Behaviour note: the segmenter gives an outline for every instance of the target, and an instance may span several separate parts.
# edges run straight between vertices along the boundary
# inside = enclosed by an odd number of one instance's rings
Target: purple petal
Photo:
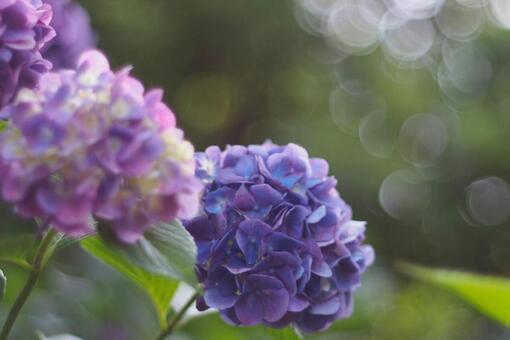
[[[85,236],[94,232],[94,228],[91,224],[86,222],[82,223],[72,224],[68,224],[62,223],[58,221],[53,221],[52,225],[55,229],[66,234],[70,236],[77,237],[81,237]]]
[[[0,10],[2,10],[10,6],[16,2],[16,0],[4,0],[0,2]]]
[[[375,252],[372,246],[366,245],[360,247],[363,254],[364,262],[364,266],[367,267],[373,264],[375,260]]]
[[[334,274],[333,273],[330,267],[327,263],[323,261],[320,261],[316,263],[315,262],[312,268],[312,272],[317,275],[322,277],[326,277],[327,278],[332,276]]]
[[[255,184],[250,187],[250,190],[254,197],[257,204],[261,207],[273,206],[280,202],[282,198],[282,194],[267,184]]]
[[[246,288],[251,291],[276,290],[282,289],[284,287],[281,281],[273,277],[265,275],[259,274],[251,274],[246,279],[246,283],[247,287],[243,287],[246,292]]]
[[[341,242],[345,244],[351,242],[355,240],[361,235],[365,232],[365,226],[366,222],[358,221],[349,221],[341,226],[340,228],[338,237]]]
[[[353,262],[349,257],[344,259],[340,260],[335,268],[333,268],[335,282],[339,290],[345,292],[349,291],[356,287],[360,284],[360,270],[357,264]]]
[[[242,323],[237,316],[235,310],[235,308],[228,308],[230,309],[221,310],[220,313],[220,317],[228,324],[232,326],[238,326],[242,324]]]
[[[210,307],[206,304],[204,299],[203,296],[198,296],[196,302],[196,307],[198,311],[205,311],[209,309]]]
[[[233,204],[235,207],[241,210],[246,210],[246,211],[254,209],[254,208],[256,204],[255,200],[251,193],[248,190],[245,185],[241,185],[241,186],[237,191],[234,197]]]
[[[297,285],[297,290],[299,293],[303,292],[311,277],[312,272],[311,271],[312,259],[310,255],[306,255],[302,262],[301,267],[297,275],[296,276],[298,279]]]
[[[232,307],[238,299],[237,291],[238,289],[235,281],[235,277],[224,268],[221,267],[211,271],[211,272],[206,283],[206,290],[204,296],[204,300],[208,306],[218,309],[224,309]]]
[[[215,289],[211,288],[205,292],[204,296],[204,300],[208,306],[218,309],[223,309],[233,307],[236,302],[238,297],[234,295],[230,294],[225,294],[221,289]]]
[[[265,292],[263,301],[264,311],[264,320],[270,322],[275,322],[282,318],[288,310],[289,300],[289,293],[284,289],[280,289],[278,290],[270,290]]]
[[[329,165],[327,161],[323,159],[319,158],[312,158],[310,159],[310,163],[312,170],[312,176],[316,178],[324,178],[328,175],[329,171]]]
[[[15,50],[30,50],[35,48],[36,46],[35,36],[33,31],[29,30],[15,31],[11,30],[2,35],[2,43],[6,46]]]
[[[322,248],[322,252],[324,256],[325,261],[331,266],[335,266],[338,262],[339,261],[344,258],[351,255],[351,253],[345,245],[341,242],[338,241],[334,243]]]
[[[37,202],[42,209],[47,213],[51,214],[56,212],[60,204],[61,200],[60,198],[50,184],[46,183],[40,185],[36,193],[36,198]]]
[[[252,268],[251,266],[246,264],[243,254],[239,253],[235,253],[237,254],[233,254],[227,258],[226,262],[223,266],[231,272],[231,273],[236,274],[244,273],[249,271],[253,269]]]
[[[2,194],[4,199],[12,202],[21,200],[25,196],[28,189],[31,183],[25,178],[16,172],[21,172],[15,164],[7,173],[8,174],[3,174],[2,183]]]
[[[264,312],[265,307],[254,294],[246,294],[241,296],[235,305],[235,311],[236,315],[243,325],[248,326],[252,326],[261,323],[264,317]]]
[[[288,267],[283,267],[278,269],[277,269],[274,274],[283,284],[288,294],[292,296],[296,294],[297,290],[296,278],[295,277],[293,269],[292,269]]]
[[[237,163],[240,158],[247,154],[247,149],[245,146],[237,145],[229,145],[226,149],[225,156],[223,162],[223,167],[226,168],[234,167]]]
[[[312,305],[309,311],[311,314],[320,315],[332,315],[337,313],[340,309],[344,307],[345,303],[343,296],[337,296],[328,300]]]
[[[292,236],[300,239],[303,235],[303,228],[306,217],[309,213],[309,209],[299,205],[292,208],[289,212],[285,219],[285,225],[288,233]]]
[[[324,331],[326,329],[332,324],[336,317],[330,315],[326,316],[322,315],[317,315],[306,313],[300,313],[296,319],[296,323],[300,330],[307,333]]]
[[[341,295],[343,296],[343,300],[344,302],[342,308],[339,309],[335,316],[335,319],[344,319],[349,317],[353,314],[354,301],[353,297],[352,292],[348,292]]]
[[[265,261],[269,267],[275,268],[285,266],[296,268],[300,265],[300,260],[293,254],[289,252],[274,251],[266,255]]]
[[[306,309],[310,304],[308,300],[302,297],[296,296],[292,296],[289,302],[289,311],[294,312],[300,312]]]
[[[280,251],[293,252],[297,250],[304,249],[306,244],[298,240],[292,238],[288,236],[283,233],[277,232],[273,232],[270,236],[268,242],[268,248],[272,251]]]
[[[254,175],[256,168],[256,161],[254,157],[252,156],[244,156],[239,159],[234,169],[235,174],[236,174],[244,178],[249,178]]]
[[[210,224],[207,216],[199,216],[186,223],[185,226],[187,230],[193,237],[197,241],[210,241],[214,239],[216,235],[215,228]]]
[[[67,224],[75,224],[88,223],[89,218],[91,214],[92,205],[92,201],[87,197],[73,196],[61,201],[60,203],[58,212],[56,214],[57,219],[61,222]]]
[[[292,323],[296,320],[295,319],[296,313],[288,312],[283,316],[283,317],[278,320],[274,322],[268,322],[266,321],[263,323],[270,327],[280,329],[287,327]]]

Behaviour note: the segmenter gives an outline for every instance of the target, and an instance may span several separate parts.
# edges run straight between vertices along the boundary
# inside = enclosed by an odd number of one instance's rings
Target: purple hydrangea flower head
[[[53,18],[50,25],[56,30],[56,37],[43,47],[43,56],[52,63],[54,69],[70,68],[74,67],[79,56],[83,52],[96,46],[96,38],[90,24],[90,19],[86,10],[73,0],[44,0],[45,3],[51,5],[53,12]]]
[[[353,306],[353,293],[360,284],[361,275],[374,259],[373,249],[364,243],[365,223],[351,220],[351,208],[341,199],[336,189],[336,180],[328,175],[328,164],[324,159],[310,158],[306,150],[295,144],[280,146],[267,142],[262,145],[228,146],[224,152],[214,145],[202,153],[196,153],[196,174],[206,185],[202,202],[203,213],[184,224],[195,240],[198,248],[197,272],[204,289],[204,295],[196,302],[200,309],[217,308],[224,320],[230,324],[247,326],[261,324],[273,327],[284,327],[291,324],[306,332],[325,330],[336,320],[350,316]]]
[[[192,218],[197,211],[202,184],[194,176],[193,146],[183,138],[183,132],[175,127],[175,116],[161,100],[163,93],[158,89],[145,92],[141,83],[129,75],[129,67],[113,74],[106,58],[99,51],[87,51],[80,57],[76,71],[66,70],[57,73],[51,72],[42,76],[38,90],[22,89],[14,101],[0,112],[0,118],[9,118],[9,125],[0,135],[0,186],[4,199],[13,203],[17,212],[24,217],[37,217],[62,232],[72,235],[83,235],[93,231],[93,220],[98,220],[111,228],[120,241],[133,244],[151,224],[176,218]]]
[[[44,44],[53,38],[55,34],[54,30],[49,26],[52,16],[51,5],[43,4],[41,0],[0,0],[0,7],[0,108],[11,101],[21,87],[33,88],[37,86],[39,77],[51,68],[51,63],[42,57],[40,51]]]

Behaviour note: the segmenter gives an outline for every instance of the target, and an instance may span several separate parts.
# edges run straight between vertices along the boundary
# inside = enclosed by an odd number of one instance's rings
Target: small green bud
[[[7,279],[2,270],[0,270],[0,303],[3,299],[5,294],[6,289]]]

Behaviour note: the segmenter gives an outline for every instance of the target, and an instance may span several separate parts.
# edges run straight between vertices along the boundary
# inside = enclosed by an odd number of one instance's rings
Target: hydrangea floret
[[[41,75],[47,72],[51,67],[51,63],[43,58],[40,52],[42,47],[56,35],[50,24],[52,16],[51,6],[39,0],[0,0],[0,104],[0,108],[12,100],[21,87],[35,88]]]
[[[9,118],[8,126],[0,135],[0,185],[3,198],[14,204],[17,213],[28,218],[39,218],[43,223],[69,235],[79,236],[94,232],[94,220],[110,228],[120,241],[130,244],[136,242],[149,226],[158,222],[194,216],[198,208],[202,184],[194,176],[193,146],[183,138],[183,132],[177,128],[174,114],[162,101],[163,92],[158,89],[145,92],[143,85],[129,74],[129,66],[117,73],[111,72],[107,58],[98,51],[87,51],[80,57],[76,71],[64,70],[57,73],[51,72],[42,76],[38,90],[22,89],[13,103],[1,110],[0,118]]]
[[[78,58],[81,53],[96,46],[96,37],[91,27],[89,15],[86,10],[73,0],[44,0],[46,3],[51,5],[53,12],[53,18],[50,25],[56,30],[56,37],[44,46],[42,54],[47,59],[53,64],[53,69],[71,68],[75,66]]]
[[[353,308],[353,294],[360,284],[361,275],[374,259],[373,249],[364,243],[365,222],[352,221],[351,209],[340,197],[336,189],[337,181],[329,175],[328,163],[322,159],[309,157],[306,150],[295,144],[280,146],[267,142],[262,145],[228,146],[223,152],[216,146],[209,147],[204,153],[196,153],[196,175],[206,183],[202,204],[202,214],[184,223],[198,246],[197,273],[205,293],[197,302],[197,307],[202,310],[209,308],[218,309],[223,319],[230,324],[248,326],[260,324],[278,328],[293,325],[305,332],[323,331],[336,320],[350,316]]]

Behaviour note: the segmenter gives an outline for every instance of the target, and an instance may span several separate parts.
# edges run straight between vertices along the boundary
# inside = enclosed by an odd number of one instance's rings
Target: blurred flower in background
[[[6,0],[0,3],[0,14],[2,21],[0,32],[0,108],[10,102],[20,88],[26,87],[31,88],[36,87],[40,76],[51,68],[51,63],[44,59],[40,52],[44,45],[54,37],[55,33],[53,28],[49,26],[52,16],[52,11],[50,6],[38,0]]]
[[[73,0],[44,0],[44,2],[50,5],[53,11],[53,17],[51,23],[56,32],[56,37],[48,44],[43,48],[42,52],[45,58],[51,61],[54,69],[71,68],[75,67],[79,55],[86,50],[95,47],[96,37],[90,25],[90,21],[89,16],[86,10],[80,6],[80,4]]]

